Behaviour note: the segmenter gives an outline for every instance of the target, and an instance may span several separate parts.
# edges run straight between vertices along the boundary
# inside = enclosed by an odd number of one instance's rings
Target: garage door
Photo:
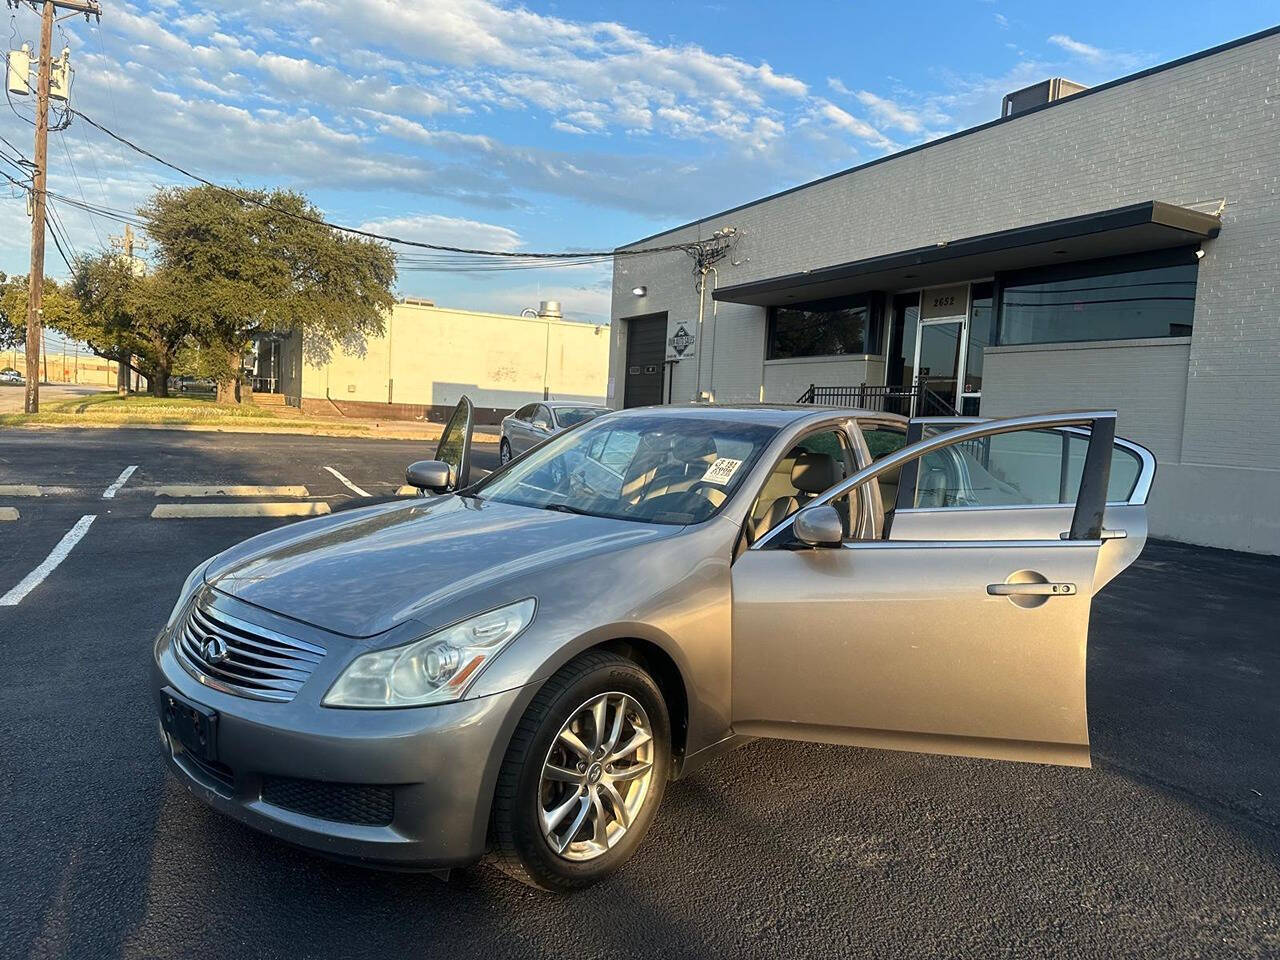
[[[667,322],[666,313],[627,319],[627,345],[623,403],[624,407],[655,405],[663,403],[663,370]]]

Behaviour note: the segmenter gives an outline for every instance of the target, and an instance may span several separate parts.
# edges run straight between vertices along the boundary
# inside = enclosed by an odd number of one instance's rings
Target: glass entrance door
[[[924,395],[917,405],[917,412],[922,415],[943,415],[955,412],[958,405],[964,322],[961,318],[931,321],[921,321],[917,339],[915,366],[916,382],[921,384],[935,396]],[[950,409],[935,409],[943,404]]]

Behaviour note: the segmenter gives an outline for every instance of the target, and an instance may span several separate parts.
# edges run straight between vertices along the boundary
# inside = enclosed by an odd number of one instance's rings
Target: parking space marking
[[[302,485],[261,486],[246,485],[161,485],[154,488],[154,495],[158,497],[193,498],[216,497],[256,497],[260,496],[304,498],[310,496],[307,487]]]
[[[4,506],[6,507],[0,507],[0,522],[13,521],[20,519],[20,514],[17,508]]]
[[[0,496],[17,497],[39,497],[43,495],[40,486],[25,484],[0,484]]]
[[[16,606],[33,590],[43,582],[54,569],[63,561],[73,548],[84,536],[97,515],[84,515],[77,522],[63,537],[43,562],[0,598],[0,606]]]
[[[137,470],[137,465],[129,465],[119,476],[102,494],[102,499],[113,499],[118,491],[123,487],[130,477]]]
[[[324,466],[324,469],[330,473],[344,485],[358,495],[364,497],[372,496],[365,490],[355,484],[340,472],[331,466]]]
[[[321,502],[260,502],[256,503],[221,503],[168,504],[156,505],[151,514],[151,518],[170,519],[195,518],[259,517],[314,516],[330,514],[329,504]]]

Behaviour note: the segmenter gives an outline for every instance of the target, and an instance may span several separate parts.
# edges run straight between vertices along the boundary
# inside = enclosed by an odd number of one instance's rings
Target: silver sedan
[[[593,883],[632,857],[653,822],[666,785],[753,736],[1087,767],[1086,643],[1092,597],[1141,553],[1155,463],[1148,450],[1115,437],[1113,411],[1075,412],[998,420],[913,420],[863,410],[768,406],[652,408],[617,412],[570,430],[472,485],[469,476],[471,406],[465,399],[445,428],[435,460],[411,465],[408,481],[438,495],[356,509],[269,531],[215,556],[192,572],[154,646],[154,690],[166,758],[179,780],[199,799],[248,825],[320,853],[366,864],[446,871],[486,855],[524,883],[562,892]]]
[[[504,464],[545,440],[571,427],[609,412],[609,408],[596,404],[562,401],[544,401],[525,405],[502,420],[499,459]]]

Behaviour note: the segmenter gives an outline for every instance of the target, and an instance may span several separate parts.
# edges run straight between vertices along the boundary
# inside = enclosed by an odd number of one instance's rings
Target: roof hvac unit
[[[1003,98],[1002,117],[1008,117],[1073,95],[1087,89],[1087,86],[1059,77],[1054,77],[1010,93]]]

